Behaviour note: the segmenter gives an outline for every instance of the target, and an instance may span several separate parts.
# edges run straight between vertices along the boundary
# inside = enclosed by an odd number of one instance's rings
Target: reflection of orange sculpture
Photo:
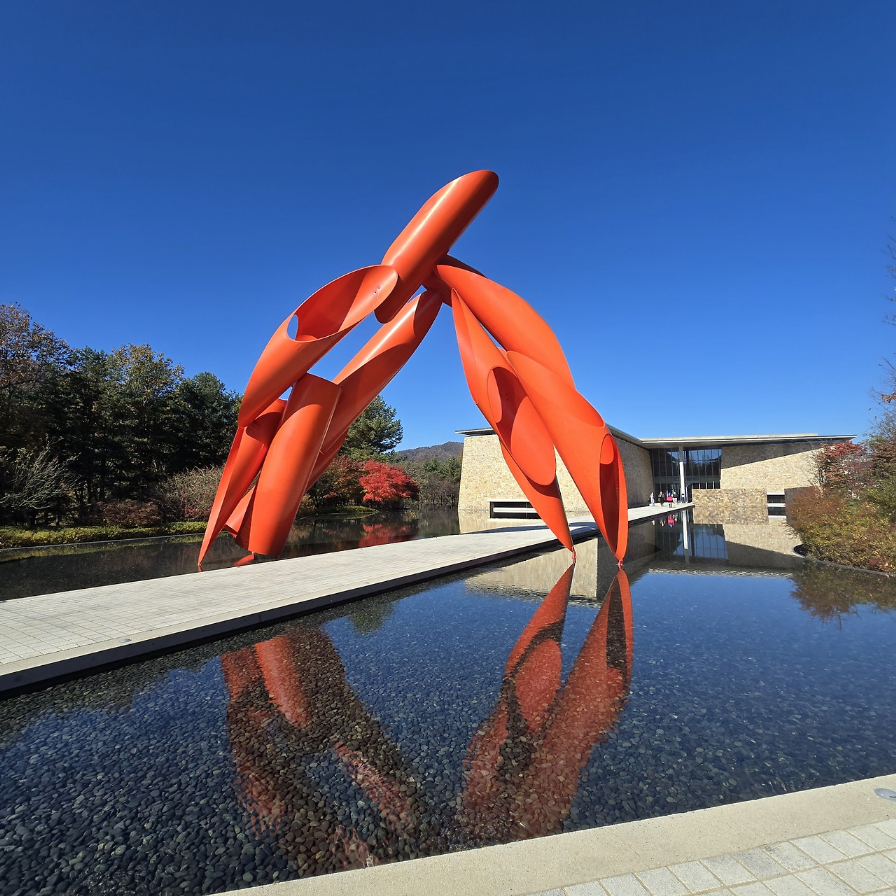
[[[297,625],[284,635],[222,656],[222,665],[229,694],[228,730],[235,758],[238,794],[256,832],[268,831],[288,859],[307,874],[337,871],[397,858],[418,842],[417,788],[398,751],[347,685],[343,665],[329,638],[318,628]],[[322,773],[331,781],[341,780],[370,806],[362,815],[374,821],[381,833],[367,840],[318,782]]]
[[[200,564],[216,536],[225,528],[250,552],[276,556],[282,551],[302,495],[336,456],[352,423],[410,357],[428,331],[443,303],[452,307],[465,375],[475,402],[498,435],[505,460],[527,498],[560,542],[574,552],[556,476],[555,448],[563,460],[608,543],[620,562],[625,553],[628,527],[626,487],[618,448],[603,419],[576,389],[562,349],[548,325],[521,297],[446,254],[495,191],[499,180],[492,171],[477,171],[455,179],[427,201],[387,251],[382,263],[346,274],[311,295],[276,331],[253,369],[241,406],[238,429],[221,480],[200,552]],[[384,326],[332,383],[307,372],[327,351],[372,313]],[[410,302],[421,286],[427,291]],[[279,397],[291,389],[288,403]]]
[[[451,794],[429,792],[380,724],[350,688],[341,659],[330,638],[320,628],[297,624],[281,636],[222,655],[221,662],[228,694],[227,726],[235,763],[237,793],[256,833],[270,836],[280,853],[305,876],[352,868],[408,857],[444,852],[460,844],[472,846],[551,834],[562,829],[594,745],[612,728],[627,699],[633,655],[631,598],[626,573],[618,571],[564,684],[561,679],[561,639],[574,567],[569,568],[543,601],[509,653],[496,705],[473,738],[464,763],[465,779],[458,809]]]
[[[462,798],[461,822],[479,843],[503,842],[560,832],[579,786],[580,776],[595,743],[613,726],[629,692],[633,651],[633,633],[630,590],[626,573],[619,569],[565,684],[561,684],[561,638],[574,566],[568,569],[536,612],[508,658],[498,702],[473,739],[466,761],[467,785]]]

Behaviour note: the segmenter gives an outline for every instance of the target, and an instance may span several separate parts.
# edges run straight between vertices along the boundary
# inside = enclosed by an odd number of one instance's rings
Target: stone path
[[[865,896],[869,894],[896,896],[896,823],[896,819],[779,842],[764,847],[675,864],[645,871],[602,878],[595,881],[544,891],[536,896],[690,896],[694,894],[717,894],[721,896]]]

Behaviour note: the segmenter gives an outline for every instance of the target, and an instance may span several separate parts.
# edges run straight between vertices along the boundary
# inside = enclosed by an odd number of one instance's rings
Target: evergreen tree
[[[340,453],[357,460],[377,459],[390,456],[403,437],[403,430],[394,408],[385,403],[381,396],[377,396],[352,425],[349,430]]]
[[[203,372],[180,382],[175,391],[173,413],[174,417],[172,434],[173,443],[169,466],[172,474],[199,467],[217,466],[225,461],[236,430],[236,425],[240,402],[240,397],[235,393],[227,391],[223,383],[212,373]]]
[[[66,343],[50,331],[33,321],[30,314],[17,304],[0,304],[0,447],[16,448],[35,448],[41,444],[46,432],[47,415],[44,407],[45,389],[70,351]]]

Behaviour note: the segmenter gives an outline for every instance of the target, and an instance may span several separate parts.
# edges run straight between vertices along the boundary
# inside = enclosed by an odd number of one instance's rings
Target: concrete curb
[[[896,774],[860,781],[662,817],[363,869],[239,890],[248,896],[411,896],[456,896],[463,893],[479,896],[521,896],[667,866],[730,853],[736,853],[793,839],[896,818],[896,805],[874,795],[875,787],[896,788]],[[597,883],[593,893],[605,893]]]

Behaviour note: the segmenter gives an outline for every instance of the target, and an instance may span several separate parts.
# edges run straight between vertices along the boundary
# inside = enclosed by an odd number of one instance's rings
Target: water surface
[[[347,605],[0,702],[0,877],[7,893],[191,893],[211,892],[729,803],[893,772],[896,765],[896,674],[892,660],[896,631],[896,584],[881,577],[811,565],[778,551],[778,564],[746,565],[743,557],[766,559],[777,530],[730,538],[725,527],[686,527],[678,518],[635,528],[624,576],[599,540],[581,545],[574,569],[564,551],[547,552]]]
[[[176,575],[195,574],[202,535],[194,535],[136,541],[94,543],[39,548],[0,550],[0,600]],[[328,516],[300,519],[294,524],[282,555],[283,559],[401,541],[459,533],[456,509],[429,508],[419,512],[379,513],[357,517]],[[228,567],[248,554],[225,532],[212,546],[204,564],[205,569]]]

